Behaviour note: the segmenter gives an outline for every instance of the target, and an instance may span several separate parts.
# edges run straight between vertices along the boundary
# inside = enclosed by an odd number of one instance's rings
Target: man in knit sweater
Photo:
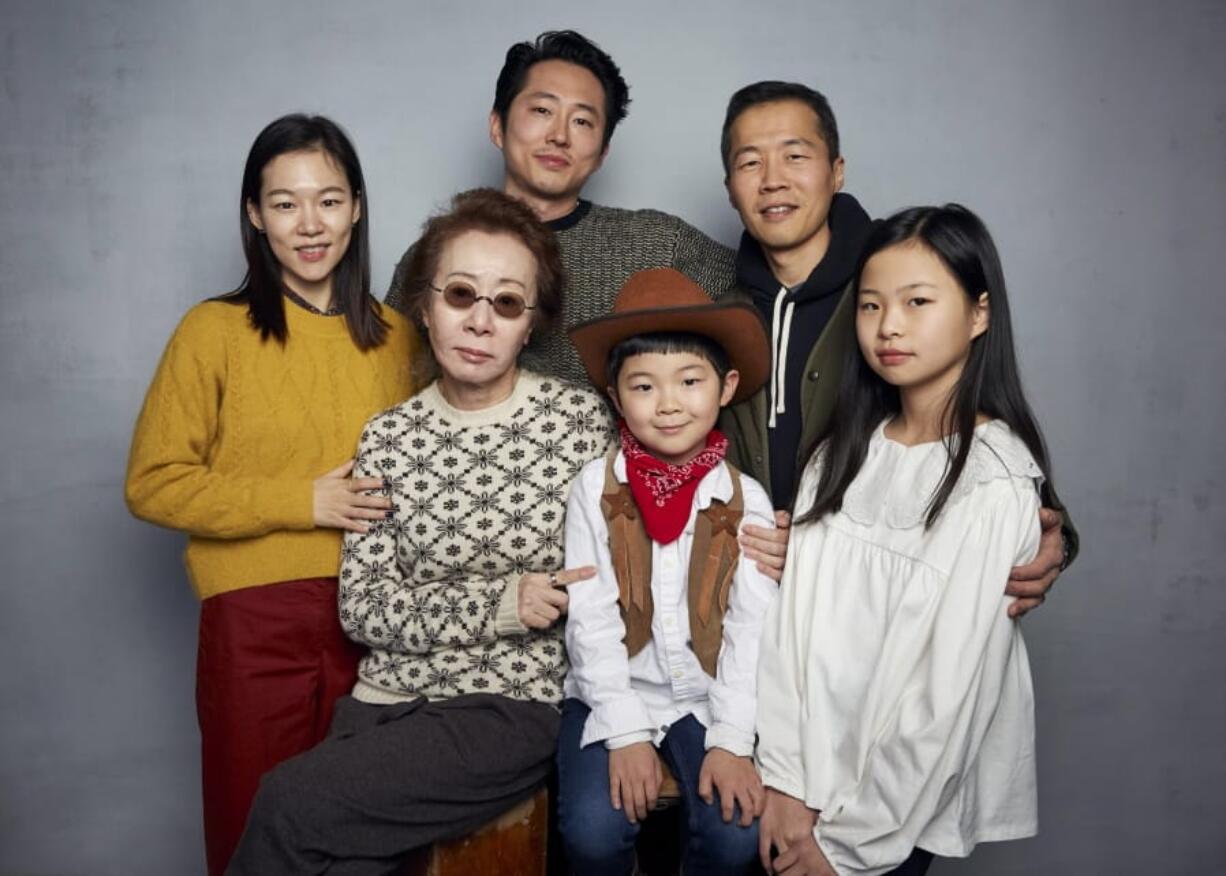
[[[617,291],[631,274],[648,268],[671,267],[680,270],[717,298],[733,285],[733,253],[677,217],[655,210],[626,210],[594,204],[581,198],[581,189],[604,161],[614,129],[627,114],[628,87],[612,57],[577,32],[543,32],[534,43],[520,42],[509,49],[497,82],[494,104],[490,114],[490,137],[504,157],[503,191],[525,202],[556,232],[568,278],[563,317],[556,329],[535,335],[523,358],[526,367],[583,384],[586,374],[565,333],[572,325],[609,314]],[[403,312],[410,259],[407,252],[398,264],[386,298],[388,304]]]

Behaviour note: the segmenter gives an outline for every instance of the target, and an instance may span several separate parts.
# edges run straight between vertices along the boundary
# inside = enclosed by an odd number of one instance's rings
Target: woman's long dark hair
[[[929,503],[924,524],[929,528],[940,514],[965,467],[978,414],[983,413],[1008,425],[1022,440],[1047,479],[1044,500],[1051,508],[1062,508],[1052,485],[1047,452],[1039,427],[1023,393],[1014,347],[1006,287],[998,253],[985,225],[975,214],[956,203],[939,207],[916,207],[905,210],[877,224],[870,236],[857,266],[855,295],[866,263],[873,255],[898,244],[911,243],[922,245],[936,255],[956,278],[973,304],[987,291],[989,307],[988,329],[972,341],[968,359],[941,416],[949,458],[944,477]],[[799,523],[811,522],[840,509],[845,493],[864,463],[871,435],[883,419],[900,413],[900,391],[880,377],[869,366],[855,341],[847,347],[834,415],[808,454],[825,453],[813,505],[798,518]]]
[[[338,125],[326,117],[292,113],[273,121],[258,134],[248,154],[243,176],[240,203],[240,226],[247,271],[241,286],[221,300],[247,306],[250,323],[265,341],[271,336],[284,345],[288,335],[283,292],[282,267],[273,253],[266,237],[252,225],[247,212],[248,202],[259,205],[263,169],[276,157],[289,152],[318,150],[329,156],[344,172],[354,198],[362,201],[361,215],[352,230],[348,248],[335,268],[333,280],[334,300],[340,307],[355,345],[362,350],[378,347],[385,339],[390,326],[380,315],[377,302],[370,295],[370,267],[368,222],[369,204],[359,159],[350,140]]]

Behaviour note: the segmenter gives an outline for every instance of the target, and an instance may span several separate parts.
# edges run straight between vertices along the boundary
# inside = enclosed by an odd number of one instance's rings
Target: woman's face
[[[530,308],[537,304],[536,261],[530,250],[514,236],[474,231],[464,232],[445,245],[432,282],[431,296],[423,315],[434,357],[440,367],[445,386],[459,395],[465,394],[479,401],[496,401],[509,395],[514,383],[516,358],[527,341],[533,324],[533,310],[525,310],[513,319],[497,313],[494,302],[500,301],[504,312],[519,299]],[[481,297],[468,307],[456,307],[456,298],[470,299],[473,295]]]
[[[320,149],[282,153],[270,161],[262,169],[259,204],[248,200],[247,211],[251,223],[266,235],[272,251],[282,270],[282,279],[290,289],[317,305],[331,303],[334,271],[349,247],[353,226],[360,218],[362,205],[351,190],[345,172],[328,153]]]

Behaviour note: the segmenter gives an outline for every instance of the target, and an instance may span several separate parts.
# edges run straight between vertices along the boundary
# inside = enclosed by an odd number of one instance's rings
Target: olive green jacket
[[[854,343],[854,298],[850,283],[840,294],[840,301],[806,361],[801,390],[802,431],[801,440],[796,450],[798,479],[806,461],[805,457],[828,422],[836,401],[841,364],[849,345]],[[721,411],[720,427],[729,441],[728,457],[735,466],[758,481],[769,493],[771,485],[768,433],[768,410],[767,389],[763,387],[745,401]],[[776,508],[790,507],[793,496],[770,497]]]

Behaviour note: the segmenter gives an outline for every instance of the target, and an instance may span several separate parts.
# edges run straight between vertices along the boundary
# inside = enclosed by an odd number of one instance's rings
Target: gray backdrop
[[[559,3],[63,2],[4,2],[0,23],[0,365],[0,538],[4,577],[0,632],[0,874],[190,874],[202,871],[193,686],[196,608],[179,561],[184,538],[131,520],[120,491],[131,426],[160,352],[178,318],[193,302],[236,285],[243,271],[236,226],[241,164],[257,130],[291,109],[327,112],[352,132],[367,169],[377,290],[427,212],[457,189],[498,181],[499,157],[486,140],[486,114],[505,47],[548,27],[577,27],[612,52],[632,85],[633,108],[589,194],[605,204],[666,208],[731,244],[740,228],[721,187],[717,142],[724,104],[735,87],[759,78],[802,79],[829,94],[842,126],[849,189],[876,215],[910,204],[958,199],[982,213],[999,240],[1011,286],[1026,381],[1051,445],[1059,484],[1081,530],[1085,550],[1044,608],[1025,621],[1038,689],[1042,834],[1035,840],[981,848],[971,863],[939,864],[934,873],[1223,873],[1222,809],[1226,592],[1212,538],[1225,530],[1221,249],[1226,238],[1226,7],[1223,3],[727,2],[689,5],[605,0],[559,16]]]

